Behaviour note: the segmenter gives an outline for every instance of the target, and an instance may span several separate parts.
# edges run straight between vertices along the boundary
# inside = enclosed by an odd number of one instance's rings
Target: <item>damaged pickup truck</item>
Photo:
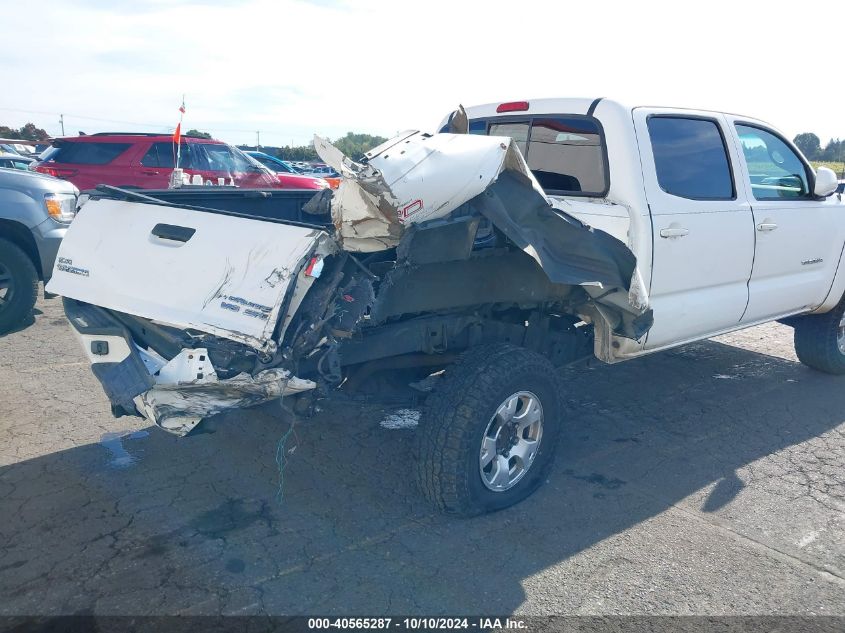
[[[322,138],[314,139],[319,156],[344,176],[339,190],[319,192],[303,209],[315,222],[284,221],[169,203],[142,195],[95,194],[85,203],[62,244],[49,291],[64,296],[66,313],[117,415],[141,415],[174,434],[185,435],[207,416],[280,398],[305,406],[309,400],[374,388],[383,377],[433,384],[417,433],[419,482],[426,497],[446,512],[469,515],[506,507],[528,496],[544,480],[563,420],[563,385],[555,369],[590,357],[612,363],[778,318],[794,327],[798,358],[815,369],[845,375],[845,272],[840,262],[845,242],[845,206],[829,197],[836,187],[835,175],[822,167],[815,173],[797,149],[766,123],[717,112],[624,106],[611,100],[548,99],[460,108],[443,122],[440,133],[404,132],[353,162]]]

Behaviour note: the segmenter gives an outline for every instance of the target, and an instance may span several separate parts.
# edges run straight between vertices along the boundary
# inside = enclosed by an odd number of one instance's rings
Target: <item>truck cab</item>
[[[613,336],[611,360],[621,360],[736,329],[793,315],[829,310],[838,303],[845,289],[845,273],[839,273],[845,235],[845,208],[831,188],[830,173],[822,182],[798,149],[771,125],[751,117],[710,111],[659,107],[629,107],[608,99],[534,99],[526,101],[487,104],[466,109],[468,133],[513,137],[545,192],[569,213],[627,243],[636,256],[655,317],[654,325],[640,341]],[[449,118],[445,119],[441,132],[449,128]]]

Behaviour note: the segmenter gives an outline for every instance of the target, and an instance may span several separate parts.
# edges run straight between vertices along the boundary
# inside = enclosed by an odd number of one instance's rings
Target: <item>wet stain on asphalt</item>
[[[614,490],[619,488],[627,483],[626,481],[616,478],[607,478],[606,476],[599,473],[593,473],[587,476],[575,475],[573,470],[567,470],[563,472],[578,480],[597,485],[605,489]]]
[[[220,538],[231,532],[246,528],[255,523],[260,521],[272,528],[272,518],[270,514],[270,507],[266,501],[254,500],[230,499],[216,508],[205,512],[193,519],[190,524],[192,528],[207,538]]]
[[[148,436],[150,432],[143,430],[126,433],[117,432],[107,433],[101,436],[100,440],[100,444],[108,450],[111,455],[111,459],[108,465],[114,468],[126,468],[137,462],[138,456],[130,454],[124,446],[124,440],[129,439],[140,439]]]

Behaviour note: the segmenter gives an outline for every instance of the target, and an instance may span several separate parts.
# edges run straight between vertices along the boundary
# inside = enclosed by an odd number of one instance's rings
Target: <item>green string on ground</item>
[[[294,425],[292,422],[290,427],[284,435],[280,439],[277,445],[276,455],[276,459],[279,475],[278,486],[276,496],[277,503],[282,504],[284,497],[284,471],[287,465],[286,450],[286,442],[294,429]]]

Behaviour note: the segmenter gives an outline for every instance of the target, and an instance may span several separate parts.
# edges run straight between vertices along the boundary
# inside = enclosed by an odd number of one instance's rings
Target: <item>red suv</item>
[[[81,190],[96,188],[98,184],[145,189],[164,189],[168,187],[171,173],[175,165],[175,147],[171,135],[138,133],[100,133],[90,135],[55,139],[31,169],[68,180]],[[294,174],[275,173],[238,149],[216,140],[182,136],[179,166],[189,175],[200,174],[204,180],[216,185],[220,177],[228,184],[232,178],[235,185],[246,188],[324,189],[330,185],[323,178]]]

